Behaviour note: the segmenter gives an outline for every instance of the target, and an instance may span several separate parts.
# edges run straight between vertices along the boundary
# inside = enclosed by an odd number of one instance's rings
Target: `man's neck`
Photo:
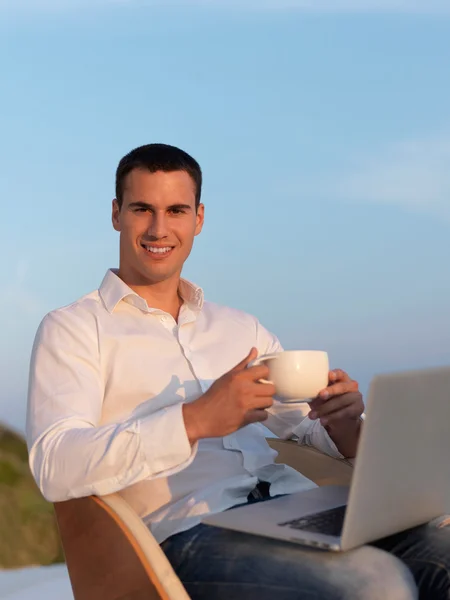
[[[138,282],[130,281],[128,277],[123,276],[119,269],[118,275],[130,288],[140,296],[145,299],[149,307],[159,309],[172,315],[175,320],[178,321],[179,312],[182,305],[183,301],[179,293],[180,277],[152,284],[147,284],[143,285]]]

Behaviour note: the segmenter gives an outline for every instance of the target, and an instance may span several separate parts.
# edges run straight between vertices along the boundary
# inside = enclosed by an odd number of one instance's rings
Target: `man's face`
[[[120,273],[127,284],[141,286],[157,283],[179,277],[184,263],[190,254],[195,236],[199,234],[203,226],[204,208],[202,204],[195,210],[195,185],[189,174],[184,171],[165,172],[159,171],[154,173],[141,169],[134,169],[124,178],[123,203],[120,211],[117,200],[113,201],[112,219],[115,230],[120,232]]]

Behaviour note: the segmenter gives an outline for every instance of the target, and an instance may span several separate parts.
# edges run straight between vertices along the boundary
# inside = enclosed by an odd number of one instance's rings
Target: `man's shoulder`
[[[243,339],[252,340],[251,343],[256,346],[261,354],[265,354],[273,352],[280,351],[282,347],[277,337],[266,329],[260,322],[257,317],[242,310],[210,302],[204,302],[204,312],[208,326],[212,322],[220,327],[220,332],[230,335],[234,332],[239,333],[239,339]]]
[[[95,322],[97,315],[105,311],[105,309],[97,289],[83,296],[69,304],[56,308],[47,313],[41,323],[49,324],[53,323],[55,324],[84,323],[86,324]]]
[[[232,307],[208,301],[205,301],[203,307],[203,311],[208,317],[225,322],[236,323],[240,325],[247,325],[253,328],[258,327],[258,319],[253,315],[242,310]]]

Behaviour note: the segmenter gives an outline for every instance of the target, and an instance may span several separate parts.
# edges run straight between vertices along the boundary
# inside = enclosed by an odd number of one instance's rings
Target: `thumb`
[[[231,368],[231,372],[236,372],[244,370],[252,361],[256,359],[258,355],[258,350],[254,347],[252,347],[248,355],[232,369]]]

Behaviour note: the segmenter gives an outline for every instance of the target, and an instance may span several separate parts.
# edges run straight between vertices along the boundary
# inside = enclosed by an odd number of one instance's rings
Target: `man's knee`
[[[331,600],[418,600],[418,590],[411,572],[405,564],[393,555],[374,547],[366,546],[344,553],[335,553],[305,550],[285,545],[278,548],[265,563],[265,573],[269,574],[271,570],[287,585],[293,589],[299,590],[299,597],[309,597],[307,593]]]
[[[365,546],[345,555],[346,562],[345,569],[339,571],[341,577],[345,573],[345,580],[339,584],[351,592],[347,596],[343,595],[343,598],[358,598],[366,600],[416,600],[418,596],[418,590],[411,572],[401,560],[387,552],[369,546]]]

